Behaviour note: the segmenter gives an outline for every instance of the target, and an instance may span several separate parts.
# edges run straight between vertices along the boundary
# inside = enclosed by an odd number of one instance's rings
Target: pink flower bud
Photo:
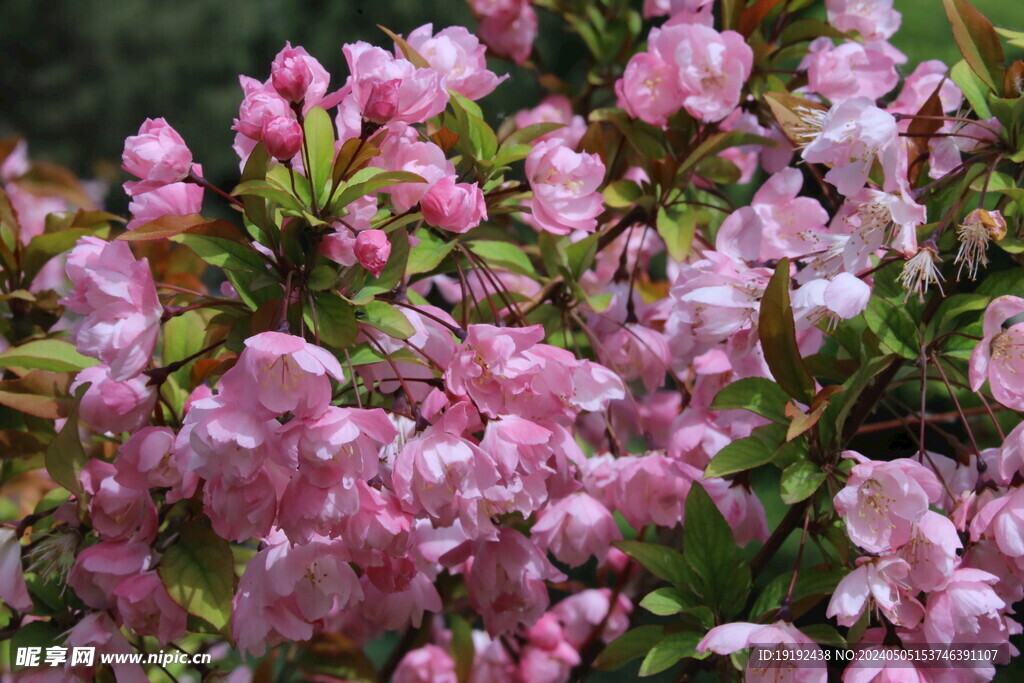
[[[363,108],[363,115],[366,119],[379,124],[386,124],[394,117],[398,108],[400,79],[394,79],[386,81],[377,81],[372,84],[365,104]]]
[[[484,196],[478,185],[469,183],[455,183],[455,176],[446,176],[433,185],[420,202],[425,221],[429,224],[454,232],[463,233],[477,226],[482,220],[487,218],[487,214]]]
[[[140,128],[138,135],[127,137],[122,157],[122,168],[142,180],[124,183],[125,192],[132,196],[153,190],[185,179],[191,170],[192,162],[192,154],[179,134],[162,118],[146,120]]]
[[[271,79],[274,89],[285,99],[296,103],[301,102],[312,94],[318,100],[322,98],[326,88],[329,76],[317,60],[312,57],[301,47],[292,48],[289,42],[275,58],[271,68]]]
[[[265,120],[263,124],[263,141],[268,153],[275,158],[281,161],[287,161],[293,158],[300,150],[303,138],[302,126],[294,119],[282,116],[276,116]]]
[[[379,230],[367,230],[362,232],[357,236],[355,246],[355,254],[361,265],[375,277],[379,277],[387,263],[391,250],[391,245],[383,231]]]

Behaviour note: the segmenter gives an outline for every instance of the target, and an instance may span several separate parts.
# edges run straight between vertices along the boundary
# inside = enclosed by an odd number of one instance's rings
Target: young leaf
[[[639,671],[639,677],[645,677],[650,676],[666,670],[685,657],[694,657],[702,659],[710,655],[710,651],[700,655],[696,652],[696,647],[704,635],[691,631],[683,631],[670,634],[666,636],[652,647],[641,664]]]
[[[759,439],[755,437],[745,437],[729,443],[715,454],[705,470],[703,478],[720,477],[755,468],[771,461],[774,456],[774,451],[770,449]]]
[[[684,558],[680,553],[666,546],[638,541],[622,540],[612,544],[617,548],[631,557],[656,576],[680,588],[688,584],[689,576]]]
[[[779,262],[762,298],[760,309],[758,330],[765,361],[775,380],[789,395],[804,404],[809,404],[814,394],[814,382],[800,354],[796,336],[794,319],[789,297],[790,263],[788,258],[783,258]]]
[[[309,155],[307,171],[315,197],[320,203],[325,200],[323,193],[325,189],[327,180],[331,173],[335,153],[334,144],[334,128],[330,117],[325,110],[320,107],[314,107],[305,115],[304,130],[304,143]]]
[[[74,345],[58,339],[39,339],[14,347],[9,348],[0,353],[0,367],[17,367],[29,369],[39,369],[55,372],[75,372],[96,365],[98,361],[78,353]]]
[[[356,316],[362,322],[375,328],[396,339],[407,339],[415,334],[415,330],[407,318],[396,308],[384,302],[374,300],[365,305],[361,310],[362,316]]]
[[[646,625],[631,629],[614,640],[604,649],[594,662],[594,667],[600,670],[607,671],[617,670],[630,661],[644,655],[650,651],[651,647],[661,639],[665,628],[660,625]]]
[[[316,292],[312,294],[314,313],[307,301],[303,307],[303,318],[306,324],[311,330],[315,330],[321,342],[339,349],[348,347],[355,343],[358,333],[358,325],[353,307],[332,292]]]
[[[788,420],[785,415],[785,406],[789,399],[787,395],[778,384],[767,379],[754,377],[739,380],[731,383],[718,392],[712,401],[711,408],[717,410],[742,409],[748,410],[780,424],[787,424]]]
[[[168,548],[162,557],[158,566],[158,573],[169,595],[190,614],[205,620],[218,629],[224,629],[230,620],[235,579],[233,557],[229,543],[215,533],[206,521],[190,521],[182,525],[176,543]]]
[[[786,504],[791,505],[804,500],[812,495],[819,487],[825,478],[825,474],[816,464],[803,460],[795,463],[783,470],[780,483],[781,497]]]
[[[966,62],[994,94],[1000,94],[1002,81],[1001,64],[1004,58],[1001,42],[990,21],[966,0],[942,0],[947,16],[952,25],[954,37]]]
[[[433,232],[425,229],[417,231],[416,236],[419,241],[417,245],[411,248],[405,274],[410,275],[428,272],[437,267],[456,245],[456,241],[445,241],[436,236]]]
[[[670,255],[674,260],[681,261],[689,254],[696,229],[696,213],[689,208],[684,206],[680,209],[659,208],[656,219],[656,228],[658,233],[662,238]]]

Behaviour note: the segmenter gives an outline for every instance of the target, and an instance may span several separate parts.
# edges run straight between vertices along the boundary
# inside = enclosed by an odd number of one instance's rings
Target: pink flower
[[[276,519],[281,490],[284,486],[284,473],[275,468],[265,466],[258,469],[245,480],[231,479],[220,474],[206,481],[203,490],[204,511],[210,519],[214,531],[223,538],[241,543],[253,538],[261,538],[268,535]]]
[[[387,188],[395,210],[399,212],[407,211],[421,201],[428,190],[443,177],[455,175],[455,167],[438,146],[430,142],[419,142],[410,128],[407,132],[390,134],[381,147],[381,154],[375,161],[375,165],[389,171],[405,171],[416,174],[423,178],[426,182],[422,183],[401,183]]]
[[[129,205],[131,219],[126,226],[128,230],[133,230],[149,222],[168,215],[176,216],[194,214],[198,214],[202,208],[204,190],[202,186],[191,183],[180,182],[167,185],[133,197]],[[196,163],[195,167],[198,174],[202,173],[201,166]]]
[[[323,99],[328,87],[330,76],[317,60],[309,55],[302,46],[293,48],[289,41],[286,45],[276,56],[271,67],[271,81],[276,92],[284,99],[294,103],[301,103],[310,108],[317,105]]]
[[[472,0],[471,5],[473,12],[480,17],[479,33],[480,37],[496,55],[507,57],[519,65],[524,64],[530,56],[538,28],[537,16],[529,0]]]
[[[1015,558],[1024,557],[1024,487],[1012,489],[1002,496],[988,502],[978,511],[971,523],[971,538],[975,541],[984,536],[993,540],[1001,552],[1008,557]]]
[[[706,122],[720,121],[728,116],[739,103],[743,87],[751,72],[753,60],[753,51],[740,34],[733,31],[718,32],[706,25],[686,23],[688,17],[682,16],[670,20],[656,32],[652,29],[649,41],[650,51],[672,66],[675,72],[675,83],[682,95],[682,105],[691,116]]]
[[[724,655],[755,646],[763,648],[774,645],[779,649],[821,650],[816,643],[790,623],[781,620],[769,625],[739,622],[721,625],[710,630],[697,646],[697,651],[702,653],[709,651]],[[802,666],[780,658],[777,662],[759,668],[752,662],[748,664],[745,680],[749,683],[786,680],[803,683],[825,683],[828,674],[824,668]]]
[[[148,490],[141,490],[122,486],[115,478],[116,471],[114,466],[101,460],[90,460],[82,470],[81,478],[83,487],[91,496],[88,507],[92,527],[106,540],[111,541],[132,538],[145,542],[154,539],[157,528],[157,511]]]
[[[808,136],[809,141],[802,153],[804,159],[813,163],[822,163],[834,165],[824,177],[844,196],[852,196],[865,185],[872,163],[884,153],[891,156],[895,153],[898,130],[894,116],[876,107],[871,99],[864,97],[852,97],[836,104],[820,117],[814,116],[810,125],[814,129]],[[882,159],[884,167],[893,168],[892,160]]]
[[[561,138],[569,148],[575,149],[587,129],[587,125],[582,116],[574,114],[570,100],[564,95],[555,94],[545,97],[540,104],[532,109],[518,111],[515,117],[515,124],[518,130],[537,123],[561,123],[566,127],[558,129],[536,139],[534,143],[553,138]]]
[[[21,544],[15,534],[15,530],[10,528],[0,528],[0,601],[12,608],[22,612],[30,612],[33,607],[33,602],[28,592],[22,568],[22,561]]]
[[[612,368],[625,380],[641,379],[648,392],[653,392],[664,383],[666,373],[670,367],[671,356],[667,340],[661,332],[636,323],[627,323],[608,336],[602,339],[599,348],[601,356],[605,364]]]
[[[651,523],[671,528],[683,522],[686,499],[693,481],[701,476],[699,471],[656,454],[643,456],[620,458],[613,496],[614,504],[606,500],[605,504],[612,508],[617,508],[629,523],[637,530]]]
[[[180,488],[182,494],[194,489],[198,481],[194,473],[182,473],[174,454],[175,433],[169,428],[147,426],[132,434],[118,450],[118,456],[114,464],[117,471],[115,477],[116,481],[124,486],[144,490],[150,488]]]
[[[255,79],[244,76],[239,76],[240,83],[244,94],[244,99],[240,105],[238,118],[234,120],[232,129],[251,140],[258,141],[262,139],[265,120],[277,117],[294,117],[294,113],[291,109],[288,101],[281,97],[272,86],[270,80],[266,83],[261,83]]]
[[[892,9],[893,0],[825,0],[828,22],[843,32],[857,30],[865,41],[886,40],[895,34],[901,23],[901,14]]]
[[[969,366],[969,376],[972,391],[979,391],[987,378],[994,398],[1005,406],[1015,410],[1024,410],[1024,384],[1019,379],[1024,371],[1024,323],[1019,322],[1004,329],[1006,321],[1024,313],[1024,299],[1009,295],[998,297],[991,302],[985,312],[983,324],[983,337],[971,354]]]
[[[148,364],[156,343],[163,309],[159,301],[147,259],[135,260],[128,243],[117,241],[109,243],[95,237],[87,236],[81,238],[67,258],[66,272],[72,283],[71,293],[60,301],[73,312],[85,316],[74,328],[76,346],[81,353],[97,358],[110,367],[110,377],[113,381],[122,382],[138,375]]]
[[[144,376],[137,376],[123,382],[116,382],[111,379],[110,369],[104,365],[96,365],[79,372],[69,390],[74,394],[76,387],[86,383],[91,383],[82,398],[80,409],[81,418],[89,425],[100,432],[118,434],[125,431],[133,432],[148,423],[157,401],[156,387],[148,385],[148,378]]]
[[[682,12],[695,13],[712,4],[714,0],[644,0],[643,7],[643,14],[644,18],[651,18],[661,16],[672,16]]]
[[[567,641],[562,627],[557,617],[550,612],[545,614],[533,625],[526,630],[526,641],[520,654],[519,673],[521,680],[539,683],[558,683],[569,679],[573,667],[580,663],[581,659],[576,649]]]
[[[544,612],[550,602],[545,581],[558,581],[566,579],[545,557],[531,541],[518,532],[508,528],[499,528],[497,540],[482,541],[477,545],[474,558],[466,577],[466,585],[471,605],[483,618],[488,633],[494,636],[509,632],[521,624],[533,624]]]
[[[508,75],[500,77],[487,69],[485,54],[486,50],[476,37],[465,28],[460,26],[448,27],[433,35],[433,25],[429,23],[412,31],[407,38],[407,43],[422,56],[438,74],[445,78],[447,89],[455,91],[472,100],[477,100],[491,93]]]
[[[279,424],[268,416],[265,410],[240,405],[223,394],[196,401],[186,415],[183,426],[176,439],[176,456],[187,470],[195,472],[206,479],[222,476],[227,478],[227,484],[249,481],[272,453],[278,450],[277,432]]]
[[[23,244],[27,244],[33,238],[46,232],[46,219],[49,214],[68,210],[68,202],[62,198],[50,196],[41,196],[23,188],[15,182],[10,182],[3,187],[13,208],[17,215],[20,231],[18,235],[19,241]],[[41,278],[43,273],[36,277]]]
[[[866,97],[875,100],[890,92],[897,84],[899,79],[893,60],[884,52],[856,42],[846,42],[834,47],[831,38],[823,37],[815,40],[809,45],[810,53],[800,65],[807,70],[810,90],[823,96],[834,103],[853,97]]]
[[[909,582],[917,591],[935,591],[945,586],[958,563],[957,551],[963,547],[955,525],[950,519],[929,509],[916,524],[910,541],[898,551],[899,556],[910,564]]]
[[[247,339],[237,363],[221,380],[221,393],[248,401],[254,401],[265,414],[275,416],[288,412],[316,417],[330,404],[331,390],[330,377],[344,382],[344,376],[338,360],[328,351],[293,335],[277,332],[264,332]]]
[[[578,492],[562,499],[540,511],[531,532],[531,536],[538,546],[548,550],[560,561],[572,567],[582,565],[592,556],[601,557],[613,541],[620,539],[621,535],[613,517],[606,507],[586,493]]]
[[[457,683],[458,679],[455,668],[455,662],[447,651],[435,645],[429,644],[410,651],[401,660],[392,677],[393,683]]]
[[[87,615],[69,631],[66,643],[70,653],[77,648],[94,648],[94,662],[100,662],[102,655],[114,655],[111,661],[125,661],[136,652],[107,613],[103,612],[95,612]],[[150,679],[138,663],[113,663],[109,665],[113,671],[114,679],[120,683],[147,683]],[[94,680],[96,666],[88,668],[80,666],[70,667],[65,671],[74,672],[75,680]],[[59,680],[65,681],[69,678],[63,677]]]
[[[701,485],[711,497],[728,524],[738,545],[743,546],[754,540],[764,542],[770,537],[764,507],[754,491],[741,483],[719,478],[707,478],[700,481]]]
[[[391,251],[391,245],[386,234],[380,230],[366,230],[359,233],[355,239],[354,252],[360,264],[371,274],[375,277],[379,277],[386,265]]]
[[[171,598],[156,571],[147,571],[128,578],[118,584],[116,591],[118,612],[126,625],[140,635],[154,636],[162,645],[185,635],[186,629],[187,614],[183,608]]]
[[[476,183],[455,183],[455,176],[445,176],[434,184],[421,199],[421,208],[424,219],[428,224],[462,234],[479,225],[480,221],[487,218],[486,202],[481,188]]]
[[[308,640],[314,633],[315,625],[334,611],[359,602],[363,597],[358,578],[345,560],[347,555],[342,543],[317,538],[306,544],[292,546],[276,535],[266,547],[250,560],[240,581],[234,600],[232,629],[239,648],[256,656],[262,655],[266,648],[287,640]]]
[[[928,60],[919,63],[912,73],[905,78],[903,86],[898,96],[886,109],[891,113],[898,113],[916,115],[935,90],[940,87],[939,98],[943,112],[954,112],[963,100],[962,92],[947,76],[949,69],[941,60]]]
[[[667,119],[681,108],[684,97],[676,78],[675,65],[665,61],[655,52],[641,52],[633,56],[628,63],[622,77],[615,84],[615,90],[618,100],[618,105],[626,110],[631,116],[657,126],[666,126]],[[660,30],[655,28],[652,33]]]
[[[792,296],[792,304],[798,325],[811,326],[817,324],[824,316],[833,321],[848,319],[860,314],[866,307],[871,295],[871,287],[853,274],[846,272],[837,274],[832,280],[822,279],[812,280],[802,285]]]
[[[75,559],[75,564],[68,575],[68,584],[85,604],[96,609],[108,609],[115,606],[115,590],[119,583],[129,577],[150,569],[154,566],[152,550],[147,543],[133,540],[102,541],[81,551]]]
[[[410,530],[413,524],[412,517],[401,509],[401,502],[389,489],[376,490],[361,481],[356,483],[359,494],[359,511],[341,521],[338,529],[347,546],[355,551],[379,550],[397,556],[406,552],[409,545]]]
[[[356,43],[343,45],[343,50],[351,75],[346,85],[351,94],[343,100],[342,107],[356,108],[366,118],[378,124],[385,124],[393,122],[421,123],[443,111],[448,101],[448,94],[445,89],[445,79],[432,69],[416,67],[405,59],[396,58],[384,50],[361,41]]]
[[[605,169],[599,155],[577,153],[568,148],[561,139],[554,138],[538,143],[530,152],[525,162],[526,175],[533,193],[530,221],[535,228],[559,235],[569,234],[573,230],[593,231],[597,224],[596,218],[603,210],[603,201],[598,189],[603,180]]]
[[[550,613],[556,615],[563,627],[566,640],[575,648],[580,649],[588,639],[595,626],[604,623],[600,638],[608,644],[624,633],[630,627],[630,614],[634,608],[629,599],[620,593],[617,597],[613,607],[611,603],[612,589],[606,588],[584,590],[567,597],[556,604]]]
[[[893,625],[913,628],[921,621],[924,611],[920,603],[908,594],[910,566],[903,558],[891,557],[859,558],[857,568],[841,580],[834,592],[826,614],[830,618],[836,617],[840,626],[853,626],[872,601]]]
[[[869,552],[877,553],[897,549],[910,541],[914,524],[919,521],[928,509],[929,503],[937,500],[942,494],[941,485],[933,472],[916,461],[904,458],[886,462],[872,461],[849,450],[843,456],[856,459],[859,463],[853,467],[845,488],[834,497],[836,511],[844,516],[848,535],[857,545]]]
[[[162,118],[144,120],[137,136],[131,136],[126,139],[122,160],[122,168],[142,180],[125,182],[124,187],[127,194],[131,196],[144,193],[185,179],[189,175],[192,165],[192,154],[179,134]]]
[[[705,251],[702,258],[681,270],[670,292],[674,305],[673,316],[690,327],[686,336],[702,343],[716,343],[724,341],[738,332],[753,329],[759,312],[760,301],[771,274],[766,268],[750,268],[741,260],[733,256],[714,251]]]
[[[1008,606],[996,594],[992,587],[998,580],[997,576],[978,569],[960,568],[954,572],[949,583],[943,590],[931,593],[928,598],[923,628],[925,635],[931,643],[977,643],[993,646],[1006,642],[1010,634],[1007,621],[1001,612]]]
[[[263,124],[262,139],[268,154],[281,161],[289,161],[300,151],[303,139],[303,130],[298,121],[293,118],[282,116],[276,116],[265,119]]]

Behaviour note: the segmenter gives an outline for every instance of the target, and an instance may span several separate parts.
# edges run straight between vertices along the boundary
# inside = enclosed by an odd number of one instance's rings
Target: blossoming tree
[[[0,172],[0,479],[8,504],[0,534],[0,632],[10,643],[11,681],[141,681],[197,674],[233,680],[573,681],[603,670],[758,680],[989,680],[1016,655],[1014,605],[1024,599],[1024,240],[1024,62],[1004,60],[1003,42],[1024,47],[1024,34],[996,28],[965,0],[942,0],[963,61],[902,68],[907,59],[888,42],[901,24],[891,0],[644,0],[472,0],[478,29],[423,27],[341,47],[349,72],[333,76],[301,47],[284,46],[261,79],[242,75],[235,144],[241,171],[235,188],[218,188],[203,177],[201,158],[164,118],[146,120],[123,148],[130,217],[103,213],[86,186],[55,166],[29,162],[24,142],[3,142]],[[590,58],[578,83],[545,71],[533,54],[539,11],[551,12],[585,43]],[[552,94],[492,127],[478,104],[506,79],[486,54],[532,69]],[[21,652],[92,646],[101,653],[216,652],[212,666],[26,660]],[[953,645],[981,653],[967,663],[896,655]],[[750,652],[799,652],[817,665],[757,661]],[[874,655],[849,663],[831,654],[849,645]]]

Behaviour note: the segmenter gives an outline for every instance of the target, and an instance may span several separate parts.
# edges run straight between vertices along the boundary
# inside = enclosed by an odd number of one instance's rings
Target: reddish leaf
[[[977,75],[994,93],[999,94],[1002,83],[1001,64],[1004,58],[1001,42],[990,21],[966,0],[943,0],[947,16],[952,24],[954,37],[966,62]]]

